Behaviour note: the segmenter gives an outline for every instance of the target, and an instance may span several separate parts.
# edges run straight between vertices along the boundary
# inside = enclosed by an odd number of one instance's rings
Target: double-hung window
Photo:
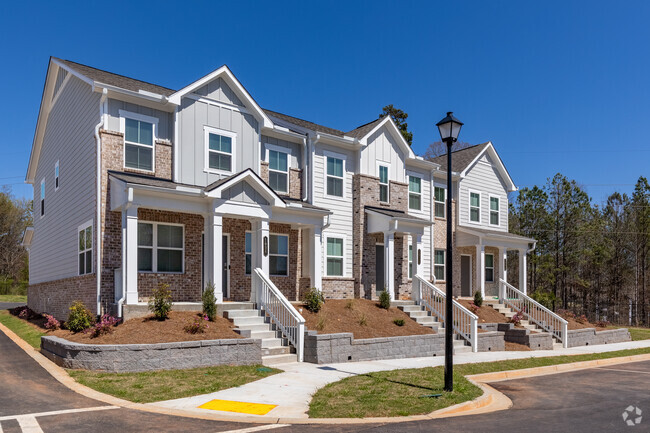
[[[182,225],[174,225],[158,223],[140,222],[138,225],[138,271],[143,272],[176,273],[183,273],[184,251],[184,229]]]
[[[414,210],[421,210],[421,191],[422,191],[421,187],[422,179],[416,176],[409,176],[409,209]]]
[[[480,193],[470,192],[470,204],[469,202],[470,220],[472,222],[480,222]]]
[[[327,174],[326,179],[326,194],[330,196],[339,197],[343,197],[344,175],[344,160],[333,156],[326,156]]]
[[[327,276],[343,276],[343,265],[344,255],[343,250],[344,246],[344,242],[343,238],[335,237],[327,237],[326,250],[326,260]]]
[[[389,203],[389,170],[388,166],[382,165],[378,165],[379,183],[379,201],[383,203]]]
[[[92,225],[92,221],[89,222],[79,227],[78,228],[78,274],[81,275],[90,274],[92,271],[92,247],[93,243],[92,238],[93,234]]]
[[[57,160],[55,164],[55,171],[54,176],[55,174],[55,191],[57,191],[59,187],[59,161]]]
[[[44,209],[45,203],[45,179],[42,179],[40,187],[40,213],[41,217],[43,217],[45,212],[45,207]]]
[[[435,217],[441,218],[445,218],[445,214],[446,210],[445,207],[446,193],[446,189],[441,187],[436,186],[434,189],[434,207]]]
[[[235,141],[236,137],[233,133],[206,127],[207,157],[207,171],[233,172],[233,152],[235,145]]]
[[[446,250],[440,250],[436,249],[434,252],[434,275],[436,280],[440,280],[444,281],[446,277],[445,276],[445,266]]]
[[[485,254],[485,281],[488,282],[493,282],[494,280],[494,258],[493,254]]]
[[[269,165],[269,185],[274,191],[282,193],[288,193],[289,173],[289,162],[288,153],[276,150],[268,149]]]
[[[288,249],[289,235],[272,234],[270,235],[269,262],[269,271],[271,275],[280,276],[288,276],[288,265],[289,253]]]
[[[124,125],[125,149],[125,167],[128,168],[146,171],[154,171],[154,123],[151,121],[147,121],[142,117],[138,116],[128,117],[130,115],[126,115],[123,119]]]
[[[490,224],[493,225],[499,225],[499,205],[500,205],[498,197],[490,197]]]
[[[245,274],[250,276],[252,269],[252,232],[246,232],[245,235]]]

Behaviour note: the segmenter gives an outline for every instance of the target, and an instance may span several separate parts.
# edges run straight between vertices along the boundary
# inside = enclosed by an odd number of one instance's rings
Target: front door
[[[471,296],[471,276],[472,272],[471,267],[471,256],[465,255],[461,255],[461,296],[466,297]]]
[[[377,244],[376,247],[376,262],[375,266],[376,272],[376,293],[378,294],[382,292],[385,288],[384,265],[384,246]]]
[[[229,298],[229,272],[230,268],[229,245],[229,236],[223,234],[222,241],[222,293],[223,299]]]

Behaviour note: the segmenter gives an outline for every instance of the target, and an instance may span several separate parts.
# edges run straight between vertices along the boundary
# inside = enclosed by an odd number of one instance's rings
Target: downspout
[[[104,125],[105,119],[105,105],[107,97],[107,89],[103,88],[99,104],[100,112],[100,121],[95,127],[94,133],[97,145],[96,150],[96,201],[97,205],[96,214],[96,255],[96,268],[97,316],[101,315],[101,206],[102,204],[101,189],[102,174],[101,169],[101,138],[99,132]]]
[[[309,147],[310,139],[308,134],[303,140],[303,156],[302,160],[303,172],[302,170],[303,183],[302,200],[307,202],[308,192],[308,186],[307,163],[307,152],[309,151]]]

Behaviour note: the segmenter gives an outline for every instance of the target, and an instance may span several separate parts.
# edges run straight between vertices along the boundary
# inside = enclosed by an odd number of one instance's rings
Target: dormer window
[[[236,134],[229,131],[221,130],[214,128],[205,127],[206,153],[206,171],[210,172],[225,173],[232,173],[234,166],[234,151],[236,143]]]
[[[154,172],[155,160],[154,156],[155,136],[158,119],[148,116],[127,112],[120,110],[121,131],[124,133],[124,167],[126,168],[150,172]]]

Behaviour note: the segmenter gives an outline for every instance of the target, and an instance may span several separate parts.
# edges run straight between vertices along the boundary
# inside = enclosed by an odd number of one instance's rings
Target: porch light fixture
[[[445,323],[445,370],[444,368],[445,381],[444,390],[449,392],[453,391],[453,306],[452,302],[453,290],[453,253],[452,230],[452,147],[454,142],[456,142],[463,123],[454,117],[452,112],[447,112],[447,116],[436,124],[438,128],[442,140],[447,146],[447,194],[446,209],[447,221],[446,240],[447,244],[446,249],[446,274],[445,278],[446,282]]]

